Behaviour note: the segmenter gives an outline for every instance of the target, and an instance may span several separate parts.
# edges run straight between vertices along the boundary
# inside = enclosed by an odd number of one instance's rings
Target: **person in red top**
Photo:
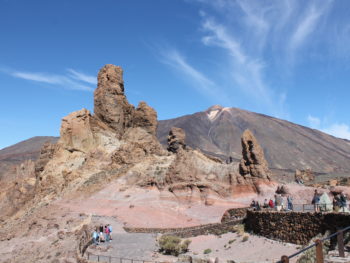
[[[272,199],[270,199],[269,202],[269,206],[270,208],[274,208],[274,203]]]
[[[106,242],[109,242],[110,240],[110,231],[107,225],[104,227],[104,229]]]

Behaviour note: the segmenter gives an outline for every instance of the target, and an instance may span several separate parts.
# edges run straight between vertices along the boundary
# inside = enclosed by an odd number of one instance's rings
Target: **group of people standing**
[[[321,203],[321,196],[323,195],[317,192],[319,191],[315,190],[314,193],[313,200],[312,198],[312,203],[315,207],[315,211],[318,212],[321,210],[325,211],[328,207],[328,205],[332,205],[333,207],[333,211],[338,212],[347,212],[348,202],[347,197],[343,192],[334,194],[333,201],[332,203]]]
[[[100,227],[96,227],[92,234],[93,243],[96,245],[97,245],[102,242],[110,242],[111,239],[112,241],[112,226],[109,224],[108,224],[104,226],[101,223]]]
[[[285,199],[281,194],[277,194],[274,196],[274,200],[272,199],[269,200],[265,199],[263,205],[261,206],[259,202],[254,200],[252,200],[252,202],[250,205],[253,209],[258,211],[262,209],[260,208],[270,209],[274,209],[277,211],[283,211],[281,210],[288,211],[292,211],[293,209],[293,199],[289,194],[286,198],[286,201]],[[287,205],[286,207],[285,202],[285,200]]]

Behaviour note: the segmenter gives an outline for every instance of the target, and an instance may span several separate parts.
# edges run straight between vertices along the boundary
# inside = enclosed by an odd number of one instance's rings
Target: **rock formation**
[[[167,150],[171,152],[176,153],[178,152],[180,148],[182,149],[186,149],[186,145],[185,140],[186,136],[184,130],[180,128],[174,127],[172,127],[169,133],[168,138],[168,145]]]
[[[151,107],[146,104],[146,102],[140,102],[133,114],[132,126],[135,127],[141,127],[154,136],[156,136],[156,132],[158,123],[157,118],[157,112]]]
[[[110,127],[121,137],[129,127],[142,127],[154,136],[156,134],[157,124],[157,115],[156,111],[144,102],[140,102],[136,110],[127,100],[124,91],[123,71],[120,67],[109,64],[103,67],[99,72],[98,77],[98,86],[94,93],[94,110],[95,116]]]
[[[101,69],[98,74],[98,86],[94,93],[94,112],[96,117],[113,129],[119,136],[124,132],[126,128],[131,127],[131,123],[132,114],[134,109],[132,105],[129,104],[124,93],[124,89],[123,72],[122,68],[112,65],[108,64]]]
[[[270,175],[270,171],[269,170],[267,161],[265,159],[263,150],[250,130],[245,130],[243,134],[241,139],[242,149],[242,158],[239,167],[240,174],[247,178],[251,176],[264,179],[268,179]]]
[[[313,182],[315,178],[313,171],[311,169],[301,170],[296,169],[295,172],[295,181],[298,182],[306,183]]]

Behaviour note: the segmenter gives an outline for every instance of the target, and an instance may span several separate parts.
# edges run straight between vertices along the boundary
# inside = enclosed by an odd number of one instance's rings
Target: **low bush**
[[[163,235],[159,240],[159,251],[164,254],[169,255],[177,256],[182,253],[184,253],[188,251],[188,247],[191,242],[190,240],[182,240],[181,238],[174,236],[167,235]]]
[[[212,252],[213,251],[209,248],[207,249],[205,249],[203,253],[204,254],[208,254]]]
[[[246,235],[244,236],[243,237],[242,242],[244,242],[248,241],[249,237],[250,236]]]

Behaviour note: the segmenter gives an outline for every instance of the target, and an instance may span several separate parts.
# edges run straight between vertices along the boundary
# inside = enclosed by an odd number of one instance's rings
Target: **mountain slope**
[[[0,178],[14,165],[20,164],[23,160],[36,160],[39,156],[42,145],[46,142],[56,143],[59,137],[45,136],[36,136],[8,147],[4,148],[0,150]]]
[[[350,142],[346,140],[340,139],[313,129],[302,126],[280,119],[235,108],[224,108],[220,106],[213,106],[204,112],[200,112],[173,119],[165,120],[159,122],[158,131],[158,137],[163,145],[166,145],[167,134],[172,126],[179,127],[185,130],[187,144],[195,148],[199,148],[205,152],[225,158],[232,157],[237,160],[241,158],[241,147],[240,136],[245,129],[250,129],[261,144],[264,150],[266,158],[271,168],[284,169],[290,170],[311,168],[313,171],[327,173],[346,173],[350,171]]]

